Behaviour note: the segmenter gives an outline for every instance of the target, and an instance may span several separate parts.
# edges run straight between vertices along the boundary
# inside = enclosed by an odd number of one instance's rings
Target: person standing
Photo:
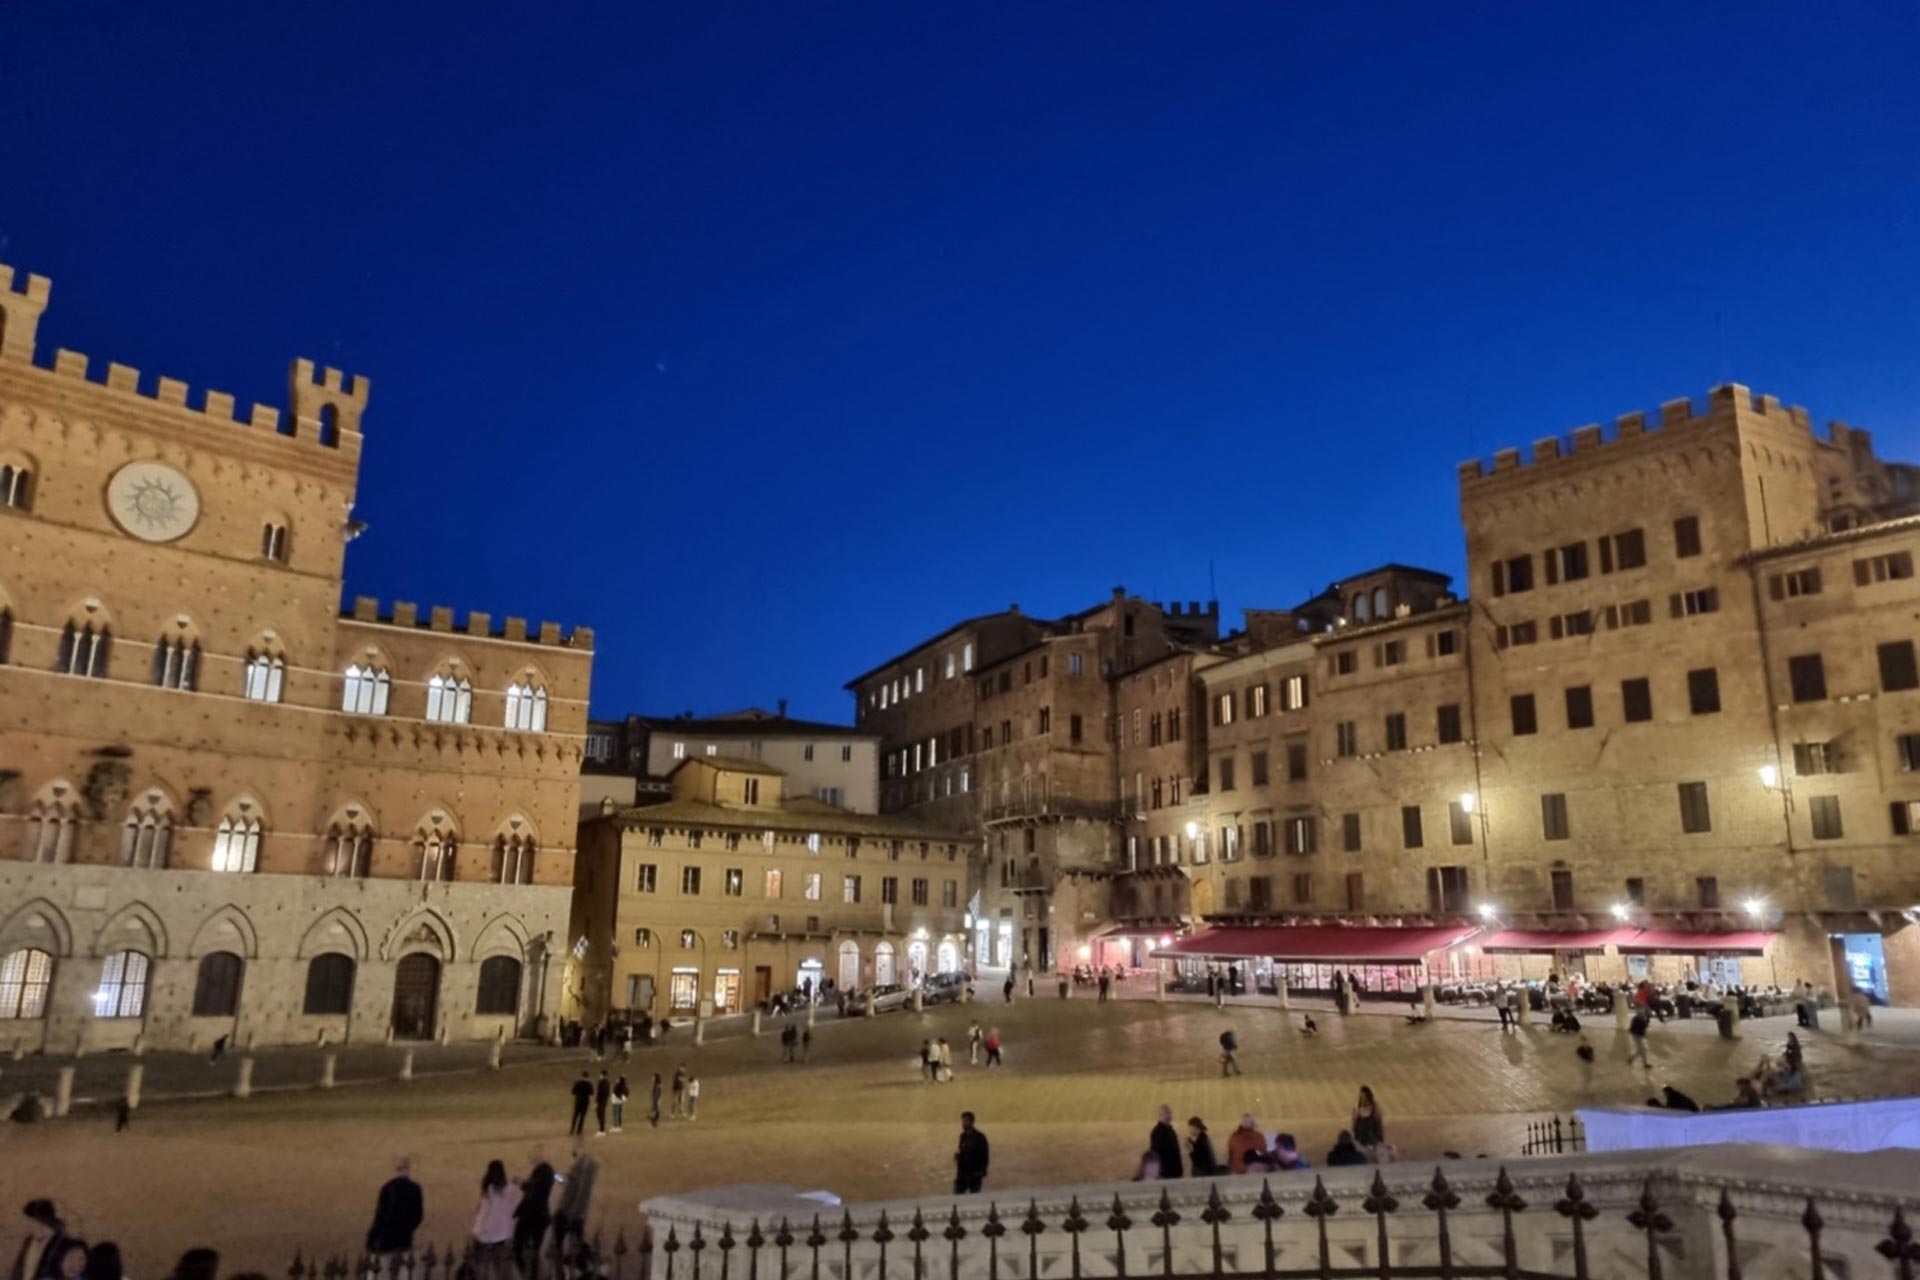
[[[67,1239],[63,1225],[51,1200],[35,1199],[27,1202],[22,1211],[27,1229],[7,1276],[9,1280],[39,1280],[52,1274],[58,1251],[56,1247]]]
[[[514,1260],[523,1276],[538,1277],[541,1253],[551,1221],[550,1196],[556,1181],[555,1171],[540,1149],[532,1151],[533,1163],[529,1173],[521,1182],[521,1198],[515,1209],[512,1248]]]
[[[1267,1142],[1264,1134],[1259,1128],[1255,1118],[1250,1112],[1242,1115],[1240,1123],[1228,1140],[1228,1172],[1235,1175],[1247,1172],[1247,1159],[1250,1154],[1257,1154],[1266,1150]]]
[[[1219,1038],[1221,1053],[1220,1059],[1222,1076],[1243,1074],[1236,1058],[1237,1048],[1237,1038],[1233,1030],[1230,1028],[1223,1031]]]
[[[653,1076],[651,1087],[649,1119],[651,1127],[657,1128],[661,1118],[661,1103],[663,1087],[662,1076],[657,1071]]]
[[[1172,1124],[1174,1114],[1170,1105],[1163,1104],[1160,1108],[1157,1121],[1150,1131],[1149,1148],[1156,1158],[1160,1168],[1160,1176],[1164,1179],[1179,1179],[1184,1176],[1183,1159],[1179,1137]],[[1195,1169],[1196,1175],[1200,1175],[1201,1170]]]
[[[629,1086],[623,1073],[616,1081],[612,1090],[613,1132],[618,1133],[623,1131],[624,1109],[630,1094]]]
[[[977,1020],[971,1021],[968,1034],[969,1052],[969,1066],[980,1066],[980,1058],[983,1045],[983,1032]]]
[[[697,1109],[700,1095],[701,1083],[697,1075],[689,1075],[686,1087],[687,1113],[686,1119],[692,1120],[697,1118]]]
[[[1509,1003],[1510,995],[1510,989],[1503,986],[1496,994],[1496,1009],[1500,1028],[1503,1032],[1509,1030],[1512,1024],[1512,1014]]]
[[[1384,1117],[1370,1087],[1364,1084],[1359,1087],[1358,1097],[1350,1119],[1350,1130],[1356,1143],[1370,1155],[1385,1142]]]
[[[950,1082],[953,1077],[952,1065],[953,1053],[951,1045],[944,1036],[938,1039],[937,1050],[937,1061],[936,1080]]]
[[[1014,1001],[1015,978],[1010,971],[1003,985],[1003,1001],[1010,1006]]]
[[[798,1042],[798,1035],[793,1024],[789,1022],[783,1029],[781,1035],[781,1042],[784,1052],[784,1062],[791,1064],[796,1061],[796,1053]]]
[[[1637,1059],[1643,1066],[1650,1070],[1651,1064],[1648,1054],[1646,1037],[1649,1026],[1649,1016],[1645,1006],[1636,1009],[1629,1024],[1630,1048],[1628,1062],[1632,1064]]]
[[[480,1195],[472,1231],[474,1245],[473,1264],[476,1280],[513,1280],[515,1272],[511,1255],[511,1244],[515,1231],[514,1214],[522,1197],[519,1188],[510,1185],[502,1162],[496,1159],[489,1162],[480,1186]]]
[[[583,1134],[588,1108],[592,1101],[594,1090],[588,1072],[583,1070],[572,1086],[573,1110],[569,1133],[571,1137]]]
[[[573,1161],[561,1185],[561,1194],[553,1213],[555,1255],[563,1261],[567,1256],[569,1239],[578,1240],[583,1236],[598,1171],[597,1161],[587,1154],[584,1145],[576,1142]]]
[[[923,1039],[919,1054],[923,1082],[929,1082],[933,1079],[934,1065],[934,1059],[932,1045],[930,1039]]]
[[[975,1127],[975,1114],[967,1110],[961,1114],[961,1130],[954,1158],[956,1171],[954,1194],[976,1194],[980,1192],[989,1167],[990,1149],[987,1137]]]
[[[410,1253],[414,1246],[414,1235],[424,1218],[424,1202],[420,1186],[412,1177],[411,1156],[403,1156],[397,1164],[395,1175],[382,1185],[377,1195],[375,1213],[366,1237],[365,1250],[378,1266],[386,1257]]]
[[[675,1119],[684,1117],[685,1093],[687,1073],[684,1063],[676,1068],[671,1084],[672,1097],[671,1114]]]
[[[1199,1116],[1191,1116],[1188,1122],[1188,1145],[1191,1172],[1194,1177],[1215,1176],[1222,1172],[1218,1164],[1207,1127]]]
[[[612,1089],[607,1070],[602,1069],[595,1090],[595,1108],[597,1127],[596,1137],[605,1135],[607,1131],[608,1111],[611,1099]]]

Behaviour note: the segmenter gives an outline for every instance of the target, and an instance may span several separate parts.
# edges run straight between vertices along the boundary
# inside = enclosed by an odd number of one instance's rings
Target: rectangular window
[[[1269,779],[1269,757],[1266,751],[1256,751],[1251,754],[1251,785],[1255,787],[1264,787],[1268,785]]]
[[[1913,578],[1913,559],[1910,552],[1902,551],[1853,561],[1854,576],[1856,585],[1863,586],[1887,581]]]
[[[1357,735],[1355,723],[1351,721],[1344,721],[1336,723],[1336,756],[1343,758],[1349,758],[1357,755]]]
[[[1306,781],[1308,775],[1308,767],[1307,744],[1303,739],[1286,743],[1287,769],[1287,777],[1290,782]]]
[[[1493,563],[1492,594],[1496,597],[1528,591],[1534,587],[1531,555],[1522,555]]]
[[[1549,585],[1580,580],[1589,577],[1588,549],[1584,541],[1550,549],[1544,554],[1546,580]]]
[[[1084,656],[1079,653],[1069,653],[1068,658],[1068,673],[1070,677],[1079,677],[1083,675],[1084,669]]]
[[[1601,539],[1601,568],[1603,573],[1644,567],[1645,562],[1644,535],[1641,529],[1633,529]]]
[[[1565,912],[1575,910],[1573,871],[1564,869],[1555,869],[1550,872],[1552,900],[1554,910]]]
[[[1316,820],[1311,816],[1296,816],[1287,819],[1285,825],[1285,849],[1288,854],[1306,855],[1316,852],[1317,848]]]
[[[1906,733],[1895,736],[1895,744],[1900,770],[1909,772],[1920,770],[1920,733]]]
[[[1217,766],[1216,775],[1219,785],[1219,790],[1223,792],[1235,790],[1235,760],[1233,756],[1227,755],[1220,758]]]
[[[701,869],[695,865],[683,868],[681,880],[681,891],[683,895],[696,895],[700,894],[701,878]]]
[[[1239,828],[1235,825],[1225,825],[1220,828],[1220,847],[1223,861],[1237,861],[1239,857]]]
[[[1549,793],[1541,796],[1543,831],[1543,838],[1549,842],[1569,839],[1569,830],[1566,797],[1564,793]]]
[[[1281,684],[1281,705],[1283,710],[1288,711],[1300,710],[1308,705],[1307,683],[1304,674],[1285,677]]]
[[[1702,546],[1698,516],[1688,515],[1676,519],[1673,526],[1676,558],[1688,558],[1701,555]]]
[[[1515,736],[1531,735],[1537,732],[1537,723],[1535,701],[1533,694],[1520,694],[1510,697],[1510,705],[1512,732]]]
[[[1711,818],[1707,786],[1704,781],[1678,783],[1678,791],[1681,819],[1683,832],[1691,834],[1711,832]]]
[[[821,901],[823,876],[818,872],[806,873],[803,879],[803,898],[808,901]]]
[[[1250,909],[1256,912],[1270,911],[1272,907],[1271,880],[1266,876],[1257,876],[1250,879],[1248,883],[1249,897],[1248,902]]]
[[[1916,654],[1913,642],[1903,640],[1878,644],[1877,653],[1881,684],[1884,692],[1908,691],[1920,687],[1920,670],[1916,666]]]
[[[1402,806],[1401,812],[1403,835],[1403,846],[1408,849],[1423,848],[1423,838],[1421,810],[1417,805]]]
[[[1389,667],[1403,664],[1404,658],[1404,643],[1399,640],[1391,640],[1376,646],[1375,655],[1376,667]]]
[[[1811,566],[1799,570],[1771,575],[1769,579],[1769,596],[1775,601],[1819,594],[1822,589],[1821,572],[1819,566]]]
[[[1458,631],[1447,629],[1432,633],[1429,637],[1429,656],[1451,656],[1457,652],[1458,644]]]
[[[782,896],[782,890],[783,872],[778,869],[767,869],[764,874],[764,895],[767,899],[776,900]]]
[[[1628,877],[1624,883],[1624,896],[1629,903],[1638,906],[1644,906],[1646,900],[1644,878],[1638,877]]]
[[[944,880],[942,884],[942,907],[950,909],[958,906],[958,883],[953,880]]]
[[[1264,717],[1269,713],[1268,696],[1268,687],[1263,683],[1249,687],[1248,693],[1249,715],[1254,718]]]
[[[744,896],[744,870],[740,868],[727,868],[724,873],[723,887],[725,896],[736,897]]]
[[[743,789],[743,802],[750,805],[759,803],[759,780],[755,778],[745,778],[742,785]]]
[[[1343,850],[1347,852],[1361,852],[1362,846],[1361,817],[1359,813],[1347,813],[1342,815]]]
[[[1565,689],[1565,710],[1567,726],[1570,730],[1590,728],[1594,726],[1594,715],[1591,688],[1585,684],[1580,686],[1570,686]]]
[[[1796,776],[1815,776],[1834,772],[1830,742],[1798,742],[1793,745],[1793,756]]]
[[[1081,714],[1071,714],[1069,718],[1069,735],[1070,743],[1075,744],[1081,743],[1083,738],[1083,720]]]
[[[1450,840],[1453,845],[1470,845],[1473,841],[1472,816],[1458,799],[1448,802]]]
[[[1357,667],[1355,650],[1345,650],[1335,653],[1334,658],[1334,674],[1342,675],[1354,673]]]
[[[724,844],[726,851],[738,851],[741,844],[741,835],[737,832],[725,833]]]
[[[1903,836],[1920,834],[1920,802],[1904,801],[1895,801],[1890,804],[1891,829],[1893,834]]]
[[[1813,838],[1819,840],[1840,839],[1843,834],[1840,803],[1838,796],[1816,796],[1809,799]]]
[[[1407,749],[1406,718],[1404,713],[1395,712],[1385,717],[1385,743],[1387,751],[1399,751]]]
[[[843,902],[847,904],[858,904],[861,900],[861,877],[857,875],[848,875],[843,877]]]
[[[1270,824],[1265,821],[1257,821],[1252,824],[1253,838],[1253,854],[1258,857],[1271,856],[1273,851]]]
[[[1642,599],[1623,604],[1606,606],[1603,612],[1605,624],[1609,630],[1648,625],[1652,622],[1650,601]]]
[[[657,876],[658,868],[656,864],[644,863],[636,866],[635,885],[635,891],[641,893],[653,893],[657,891]]]
[[[911,882],[910,889],[912,906],[928,906],[929,881],[924,878],[914,878]]]
[[[1510,647],[1517,647],[1535,644],[1538,639],[1537,624],[1530,620],[1506,625],[1495,626],[1495,648],[1503,650]]]
[[[1690,711],[1694,715],[1716,714],[1722,709],[1717,679],[1717,669],[1712,668],[1689,670],[1687,677]]]
[[[1051,707],[1042,707],[1038,709],[1036,730],[1037,734],[1045,735],[1051,733]],[[1138,711],[1135,715],[1135,742],[1138,743]]]
[[[1820,654],[1789,656],[1788,667],[1791,698],[1794,703],[1824,700],[1827,696],[1823,659]]]
[[[1676,618],[1702,615],[1717,612],[1718,606],[1717,588],[1707,587],[1672,594],[1669,598],[1671,616]]]
[[[1217,695],[1214,704],[1213,724],[1221,726],[1234,724],[1235,700],[1230,692]]]
[[[1650,682],[1646,677],[1623,680],[1621,686],[1624,718],[1628,723],[1646,722],[1652,720],[1653,716]]]
[[[1720,909],[1720,898],[1717,877],[1711,876],[1696,877],[1696,888],[1697,902],[1700,909],[1710,911]]]
[[[1458,704],[1445,704],[1437,708],[1436,717],[1437,741],[1442,744],[1458,743],[1463,741],[1463,731],[1461,709]]]
[[[1469,883],[1467,869],[1461,866],[1429,867],[1427,877],[1428,883],[1429,910],[1437,912],[1459,913],[1469,909]]]
[[[897,904],[898,898],[898,878],[891,876],[886,876],[881,879],[881,902],[888,905]]]
[[[1310,873],[1296,873],[1292,878],[1292,884],[1293,904],[1300,906],[1310,906],[1312,902],[1312,889]]]
[[[1551,639],[1556,640],[1590,635],[1594,629],[1594,614],[1589,610],[1583,610],[1560,615],[1555,615],[1549,618],[1549,634]]]

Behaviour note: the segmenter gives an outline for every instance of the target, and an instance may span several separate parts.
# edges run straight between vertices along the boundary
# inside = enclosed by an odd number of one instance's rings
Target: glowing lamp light
[[[1765,902],[1758,898],[1750,898],[1743,904],[1747,913],[1757,919],[1764,915],[1766,907]]]
[[[1079,948],[1079,956],[1083,961],[1090,959],[1092,952],[1090,944],[1082,944]]]
[[[1628,907],[1622,903],[1615,903],[1611,909],[1612,913],[1616,919],[1624,921],[1628,918],[1629,912]]]
[[[1162,936],[1159,940],[1159,946],[1165,948],[1171,946],[1172,938],[1169,936]]]
[[[1489,903],[1481,903],[1478,908],[1478,912],[1482,919],[1491,920],[1496,916],[1496,909],[1494,905]]]
[[[1190,840],[1196,839],[1199,832],[1199,828],[1197,822],[1190,821],[1185,824],[1185,835]]]
[[[1459,797],[1458,802],[1463,813],[1472,814],[1476,809],[1477,799],[1473,792],[1464,792]]]
[[[1773,789],[1777,786],[1779,778],[1778,768],[1774,765],[1769,764],[1759,767],[1758,774],[1764,788]]]

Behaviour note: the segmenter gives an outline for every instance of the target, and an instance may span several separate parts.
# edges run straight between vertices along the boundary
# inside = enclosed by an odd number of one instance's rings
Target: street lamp
[[[1766,903],[1761,898],[1748,898],[1743,905],[1747,913],[1756,920],[1764,916],[1766,909]]]
[[[1189,841],[1196,839],[1199,832],[1199,827],[1197,822],[1189,820],[1185,825],[1184,832]]]
[[[1496,907],[1490,903],[1481,903],[1478,908],[1479,915],[1484,920],[1492,921],[1496,915]]]
[[[1772,790],[1777,787],[1779,780],[1779,772],[1777,766],[1769,763],[1758,768],[1758,774],[1764,789]]]
[[[1475,811],[1477,799],[1473,792],[1462,792],[1458,799],[1459,806],[1463,812],[1470,815]]]
[[[1612,906],[1611,910],[1613,915],[1616,919],[1624,922],[1628,919],[1629,913],[1629,909],[1627,905],[1623,903],[1617,903]]]

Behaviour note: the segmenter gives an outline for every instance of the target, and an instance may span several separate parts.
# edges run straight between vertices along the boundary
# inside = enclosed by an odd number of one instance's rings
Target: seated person
[[[1298,1151],[1294,1135],[1282,1132],[1277,1135],[1271,1153],[1275,1168],[1281,1171],[1310,1168],[1309,1164]]]
[[[1368,1163],[1367,1157],[1357,1146],[1350,1131],[1344,1129],[1339,1132],[1335,1143],[1328,1153],[1325,1163],[1330,1167],[1363,1165]]]
[[[1161,1180],[1162,1170],[1158,1157],[1151,1151],[1147,1151],[1141,1157],[1133,1181],[1152,1181]]]
[[[1804,1070],[1781,1067],[1762,1087],[1761,1092],[1767,1097],[1777,1097],[1793,1094],[1803,1094],[1807,1087]]]

